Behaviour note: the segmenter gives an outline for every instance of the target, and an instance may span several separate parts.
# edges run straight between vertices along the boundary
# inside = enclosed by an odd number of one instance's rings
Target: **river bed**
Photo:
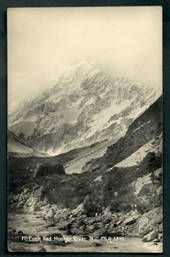
[[[109,252],[128,253],[126,252],[135,253],[162,253],[162,243],[143,242],[141,238],[136,238],[116,237],[111,239],[113,240],[99,239],[82,240],[78,237],[75,237],[74,240],[69,241],[64,245],[57,245],[49,242],[40,241],[42,242],[18,242],[8,241],[8,251],[13,252]],[[39,212],[35,212],[34,214],[30,213],[8,213],[8,231],[12,231],[14,229],[17,231],[21,231],[26,234],[31,235],[37,236],[41,235],[42,236],[46,235],[50,233],[56,233],[56,226],[51,227],[47,227],[43,218]],[[68,236],[63,236],[67,237],[68,240]]]

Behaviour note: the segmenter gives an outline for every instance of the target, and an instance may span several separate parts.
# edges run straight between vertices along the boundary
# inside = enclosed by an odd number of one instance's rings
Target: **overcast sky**
[[[76,64],[84,60],[95,63],[102,69],[112,76],[123,76],[142,83],[153,86],[160,87],[162,80],[162,12],[161,7],[78,7],[70,8],[12,8],[8,10],[8,88],[9,104],[14,103],[23,99],[23,98],[32,96],[44,88],[51,86],[56,83],[57,73],[71,65]]]

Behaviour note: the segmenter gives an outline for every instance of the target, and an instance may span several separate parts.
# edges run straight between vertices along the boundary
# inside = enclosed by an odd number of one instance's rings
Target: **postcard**
[[[147,253],[162,253],[163,230],[162,191],[162,70],[162,7],[156,6],[107,7],[9,8],[7,20],[8,58],[8,171],[8,236],[7,240],[9,252],[70,252]]]

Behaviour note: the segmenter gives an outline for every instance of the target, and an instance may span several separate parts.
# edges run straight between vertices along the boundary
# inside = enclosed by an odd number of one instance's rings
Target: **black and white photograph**
[[[162,6],[104,6],[102,7],[56,7],[8,8],[7,14],[8,98],[7,155],[7,176],[8,180],[7,191],[8,198],[7,227],[7,246],[9,252],[86,253],[163,253],[163,203],[162,136],[162,95],[163,91],[162,74]]]

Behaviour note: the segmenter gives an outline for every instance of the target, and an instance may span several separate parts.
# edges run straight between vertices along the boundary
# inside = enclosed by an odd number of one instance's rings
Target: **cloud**
[[[162,40],[161,35],[162,31],[162,12],[161,7],[77,7],[73,8],[69,7],[65,8],[10,8],[8,11],[8,73],[9,103],[16,99],[21,100],[26,96],[30,96],[42,89],[52,85],[57,77],[57,73],[69,66],[85,60],[96,63],[106,72],[114,76],[124,76],[152,86],[160,87],[162,80]]]

